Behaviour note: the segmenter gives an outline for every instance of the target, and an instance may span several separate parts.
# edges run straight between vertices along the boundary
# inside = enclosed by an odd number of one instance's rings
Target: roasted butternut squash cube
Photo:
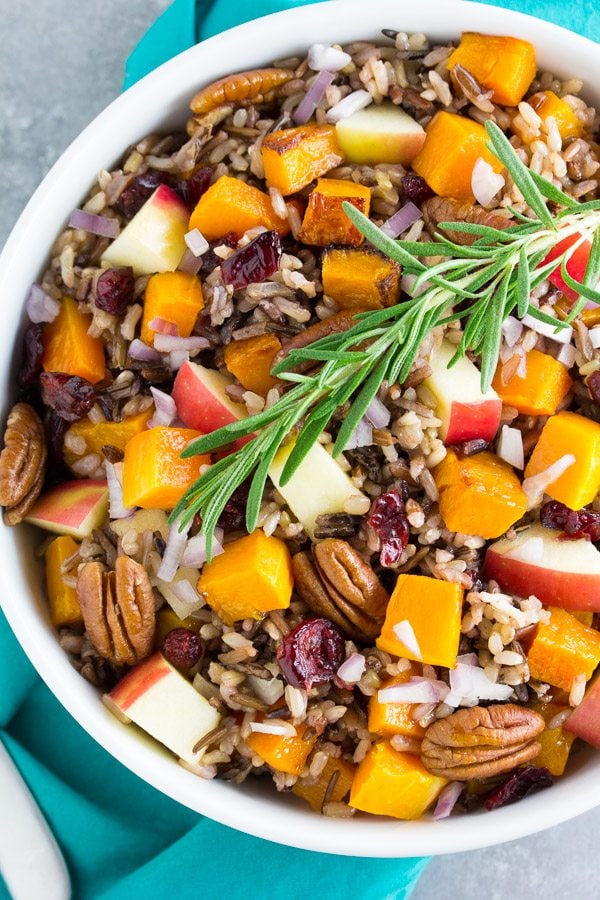
[[[315,783],[305,783],[301,778],[292,786],[292,792],[306,801],[315,812],[320,812],[330,783],[335,774],[335,780],[328,798],[328,802],[340,802],[344,800],[350,791],[356,770],[356,766],[342,758],[329,757],[325,766]]]
[[[141,329],[141,339],[149,345],[153,344],[155,332],[149,324],[156,318],[164,319],[177,327],[178,335],[182,337],[190,336],[199,314],[205,305],[200,280],[196,275],[177,271],[152,274],[147,284],[144,296],[143,315]]]
[[[65,442],[63,450],[63,457],[66,464],[70,467],[83,455],[92,454],[102,454],[103,447],[109,446],[124,451],[127,443],[135,435],[145,430],[148,422],[152,415],[152,409],[148,409],[134,415],[125,417],[122,421],[118,422],[106,420],[101,422],[93,423],[87,417],[73,423],[69,428],[66,434],[69,438]],[[77,453],[72,449],[75,438],[82,438],[86,443],[81,453]]]
[[[563,141],[573,137],[580,137],[584,132],[584,125],[567,102],[557,96],[554,92],[547,90],[536,93],[526,100],[545,124],[549,117],[553,117]],[[525,141],[528,135],[518,125],[518,121],[513,120],[510,128]]]
[[[263,396],[267,394],[269,390],[277,384],[277,380],[271,373],[271,369],[274,363],[274,358],[281,349],[281,342],[275,335],[265,334],[238,341],[232,341],[224,348],[224,362],[229,372],[247,389]]]
[[[226,545],[224,552],[205,565],[198,581],[198,590],[226,624],[232,624],[237,621],[248,618],[260,619],[268,611],[287,608],[290,602],[293,586],[292,560],[286,543],[275,537],[267,537],[261,529]]]
[[[297,736],[288,737],[258,732],[251,732],[246,741],[253,751],[259,755],[273,769],[290,774],[300,775],[305,765],[307,758],[317,739],[316,735],[304,740],[303,736],[307,727],[302,723],[296,726]]]
[[[492,453],[485,451],[469,457],[460,457],[454,450],[449,449],[445,458],[434,470],[434,476],[439,493],[439,510],[447,527],[452,531],[468,534],[476,534],[487,539],[497,537],[504,533],[526,513],[527,500],[520,483],[511,466]]]
[[[126,445],[123,466],[123,499],[126,507],[172,510],[181,497],[199,476],[201,467],[210,463],[210,456],[202,455],[181,459],[181,452],[202,433],[190,429],[162,426],[158,426],[133,436]]]
[[[248,230],[260,226],[277,231],[282,236],[286,235],[290,229],[288,221],[277,216],[274,210],[269,195],[235,177],[223,175],[202,195],[191,216],[189,225],[190,230],[197,228],[207,240],[216,240],[231,232],[240,237]]]
[[[400,294],[401,266],[372,249],[329,248],[323,253],[322,266],[322,277],[324,293],[333,299],[339,308],[352,310],[379,309],[391,306],[398,302]]]
[[[440,196],[473,201],[472,173],[478,157],[489,163],[495,171],[500,172],[503,167],[487,147],[487,134],[483,126],[466,117],[440,110],[427,126],[425,142],[422,149],[413,162],[413,170],[426,180],[430,187]]]
[[[298,127],[275,131],[266,135],[263,141],[261,150],[267,184],[271,187],[278,188],[284,196],[295,193],[342,162],[343,156],[339,146],[335,127],[331,125],[309,123]]]
[[[365,758],[360,764],[354,778],[350,798],[350,805],[355,808],[376,815],[385,815],[404,820],[419,819],[433,803],[447,783],[447,779],[435,776],[428,772],[418,757],[409,753],[396,751],[388,741],[381,741],[371,747]]]
[[[321,246],[336,243],[358,247],[363,241],[363,237],[344,212],[342,205],[346,200],[366,215],[369,215],[371,193],[369,188],[351,181],[337,179],[319,178],[316,187],[310,194],[299,237],[304,243]]]
[[[578,621],[574,616],[560,608],[552,608],[549,623],[539,623],[527,653],[527,658],[532,678],[542,682],[546,682],[567,692],[571,690],[573,679],[579,675],[584,675],[587,682],[600,662],[600,633]]]
[[[561,502],[573,510],[577,510],[592,502],[600,490],[600,424],[583,416],[567,411],[562,411],[548,419],[537,442],[525,471],[526,478],[542,472],[565,455],[570,454],[575,455],[575,462],[556,480],[546,487],[546,493],[553,499]]]
[[[570,709],[568,705],[555,702],[540,702],[532,708],[543,717],[546,723],[546,728],[542,733],[536,736],[536,740],[541,746],[541,750],[532,762],[535,766],[547,768],[553,776],[561,776],[564,772],[575,736],[565,731],[562,726],[549,729],[548,725],[555,716]]]
[[[502,365],[498,366],[492,385],[505,405],[514,406],[521,414],[534,415],[553,415],[572,387],[572,381],[565,366],[548,354],[534,349],[526,353],[526,376],[522,377],[515,373],[505,385],[502,380]]]
[[[56,627],[78,624],[82,624],[83,620],[76,591],[73,587],[65,583],[63,578],[62,567],[63,562],[75,553],[79,546],[70,536],[61,536],[54,539],[49,545],[46,551],[46,585],[52,623]]]
[[[92,322],[92,316],[79,311],[76,301],[70,297],[63,297],[59,313],[53,322],[44,325],[42,338],[43,346],[42,367],[45,372],[59,372],[80,377],[95,385],[105,377],[105,361],[103,340],[88,335],[88,330]]]
[[[432,665],[439,665],[454,668],[459,646],[463,591],[460,585],[426,576],[401,574],[398,578],[386,610],[385,622],[376,643],[379,648],[391,654]],[[410,623],[420,650],[420,655],[403,643],[394,630],[395,626],[405,621]]]
[[[476,33],[464,32],[459,45],[449,58],[447,63],[451,76],[455,66],[460,65],[469,71],[485,89],[493,91],[493,100],[500,105],[515,106],[521,101],[534,79],[537,67],[534,46],[527,41],[509,36],[499,36]]]
[[[370,732],[386,737],[396,734],[419,738],[423,737],[425,730],[411,715],[415,708],[415,704],[401,703],[380,703],[377,692],[369,699],[368,716],[368,728]],[[388,679],[381,685],[381,690],[407,683],[411,677],[419,674],[421,669],[417,666],[412,664],[406,670]]]

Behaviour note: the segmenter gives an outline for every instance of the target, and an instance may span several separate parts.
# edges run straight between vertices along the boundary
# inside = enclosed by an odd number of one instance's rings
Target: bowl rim
[[[225,825],[254,836],[293,847],[342,855],[373,857],[403,857],[464,851],[520,838],[565,821],[600,804],[600,780],[581,768],[546,792],[540,793],[513,807],[502,808],[491,814],[477,814],[435,823],[430,821],[402,822],[393,819],[361,818],[334,821],[273,797],[272,790],[265,796],[217,781],[199,783],[198,777],[175,765],[173,757],[154,743],[123,727],[98,700],[96,691],[79,677],[59,647],[52,627],[31,601],[22,602],[23,590],[34,590],[31,568],[18,565],[14,573],[10,566],[0,566],[3,610],[23,649],[48,687],[77,722],[108,752],[138,776],[174,800]],[[193,93],[192,71],[203,55],[225,58],[230,51],[235,59],[241,43],[264,45],[264,32],[297,35],[290,42],[302,47],[313,41],[321,26],[333,33],[333,19],[341,0],[336,4],[318,3],[278,12],[238,26],[208,39],[165,63],[114,100],[74,140],[48,172],[20,216],[0,256],[0,296],[12,296],[28,241],[35,232],[39,209],[56,202],[61,189],[68,190],[70,170],[95,141],[106,142],[108,131],[124,127],[137,108],[170,80],[184,75],[186,98]],[[566,60],[589,56],[599,49],[593,41],[523,13],[466,0],[452,0],[451,5],[439,0],[420,0],[417,10],[391,10],[388,0],[371,0],[368,11],[369,22],[395,20],[403,28],[456,35],[468,27],[490,33],[514,33],[557,51],[568,49]],[[344,0],[345,23],[340,23],[340,40],[344,31],[355,35],[367,21],[364,0]],[[0,558],[22,553],[26,537],[12,535],[4,525],[0,530]],[[177,103],[171,92],[165,127]],[[9,364],[4,374],[5,397],[10,393]],[[14,339],[14,330],[7,327],[9,356]],[[37,256],[37,270],[47,258],[46,250]],[[23,317],[21,308],[12,311],[15,322]],[[80,199],[86,188],[78,186],[75,195]],[[370,24],[363,33],[375,31]]]

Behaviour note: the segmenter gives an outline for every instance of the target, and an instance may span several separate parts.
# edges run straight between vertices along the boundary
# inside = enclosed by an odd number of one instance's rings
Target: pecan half
[[[333,334],[345,332],[356,324],[355,315],[361,310],[344,310],[314,324],[305,329],[284,343],[283,347],[274,358],[272,367],[282,360],[286,358],[290,351],[296,349],[302,349],[321,339]],[[294,367],[293,371],[302,372],[309,371],[316,363],[307,360]]]
[[[26,403],[20,402],[15,405],[9,414],[4,439],[4,448],[0,456],[0,505],[5,507],[4,520],[7,525],[16,525],[24,518],[40,494],[44,480],[46,465],[47,451],[43,424],[34,409]]]
[[[316,613],[329,619],[350,637],[361,642],[373,639],[380,631],[389,597],[373,570],[350,544],[340,539],[327,539],[313,546],[313,556],[305,552],[295,554],[293,564],[296,589],[306,604]]]
[[[422,743],[422,760],[426,768],[433,774],[458,781],[491,777],[510,771],[516,767],[533,759],[539,752],[542,746],[534,739],[544,730],[545,724],[542,716],[530,709],[514,704],[503,704],[487,707],[477,707],[461,709],[447,717],[436,721],[429,726]]]
[[[118,665],[134,665],[149,655],[153,648],[156,618],[153,590],[145,569],[138,563],[126,556],[121,556],[116,559],[115,571],[107,572],[100,562],[85,563],[79,570],[77,582],[77,594],[88,637],[100,655]]]
[[[435,196],[425,201],[422,205],[422,212],[425,226],[432,237],[439,229],[439,222],[457,222],[484,225],[504,231],[512,225],[511,219],[467,202],[461,202],[454,199]],[[442,229],[444,236],[455,243],[461,245],[472,245],[477,240],[478,236],[448,229]]]

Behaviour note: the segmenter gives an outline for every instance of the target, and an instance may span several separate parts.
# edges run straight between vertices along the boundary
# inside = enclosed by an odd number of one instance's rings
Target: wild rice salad
[[[512,803],[563,774],[576,737],[600,748],[600,689],[591,678],[600,661],[600,311],[600,231],[598,115],[580,96],[583,84],[538,71],[532,45],[514,37],[467,34],[449,45],[432,45],[425,35],[384,30],[380,41],[311,46],[307,55],[224,78],[194,96],[186,134],[149,135],[127,151],[118,170],[105,171],[55,242],[47,271],[29,294],[17,403],[8,418],[0,467],[0,496],[6,524],[33,523],[50,533],[39,546],[46,567],[49,613],[63,648],[117,716],[146,730],[203,779],[265,776],[325,815],[349,817],[359,811],[405,819]]]

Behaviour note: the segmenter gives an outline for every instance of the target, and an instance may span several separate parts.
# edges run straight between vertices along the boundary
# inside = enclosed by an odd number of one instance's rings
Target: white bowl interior
[[[600,104],[596,44],[554,26],[507,10],[462,0],[423,0],[409,7],[384,0],[338,0],[292,10],[251,22],[209,40],[172,60],[116,100],[75,140],[41,184],[19,220],[0,258],[0,295],[3,299],[3,327],[0,333],[0,393],[6,410],[14,393],[15,338],[23,319],[23,304],[29,285],[40,275],[57,232],[90,187],[97,171],[117,163],[126,147],[153,130],[164,130],[185,122],[188,101],[197,88],[223,75],[289,56],[316,41],[342,41],[378,36],[381,27],[424,32],[436,41],[456,37],[464,30],[511,34],[534,42],[540,67],[564,77],[579,76],[585,81],[587,99]],[[77,721],[109,752],[146,781],[182,804],[236,829],[277,842],[318,851],[349,855],[395,857],[462,851],[518,838],[558,823],[600,804],[600,756],[587,749],[576,754],[567,777],[557,782],[552,789],[495,812],[453,818],[444,822],[402,822],[371,816],[338,821],[317,816],[291,795],[276,795],[271,785],[248,781],[241,789],[220,781],[204,782],[177,765],[173,758],[132,726],[123,726],[102,705],[95,690],[76,673],[58,645],[46,611],[40,565],[33,556],[34,530],[0,527],[2,606],[21,644],[46,683]]]

